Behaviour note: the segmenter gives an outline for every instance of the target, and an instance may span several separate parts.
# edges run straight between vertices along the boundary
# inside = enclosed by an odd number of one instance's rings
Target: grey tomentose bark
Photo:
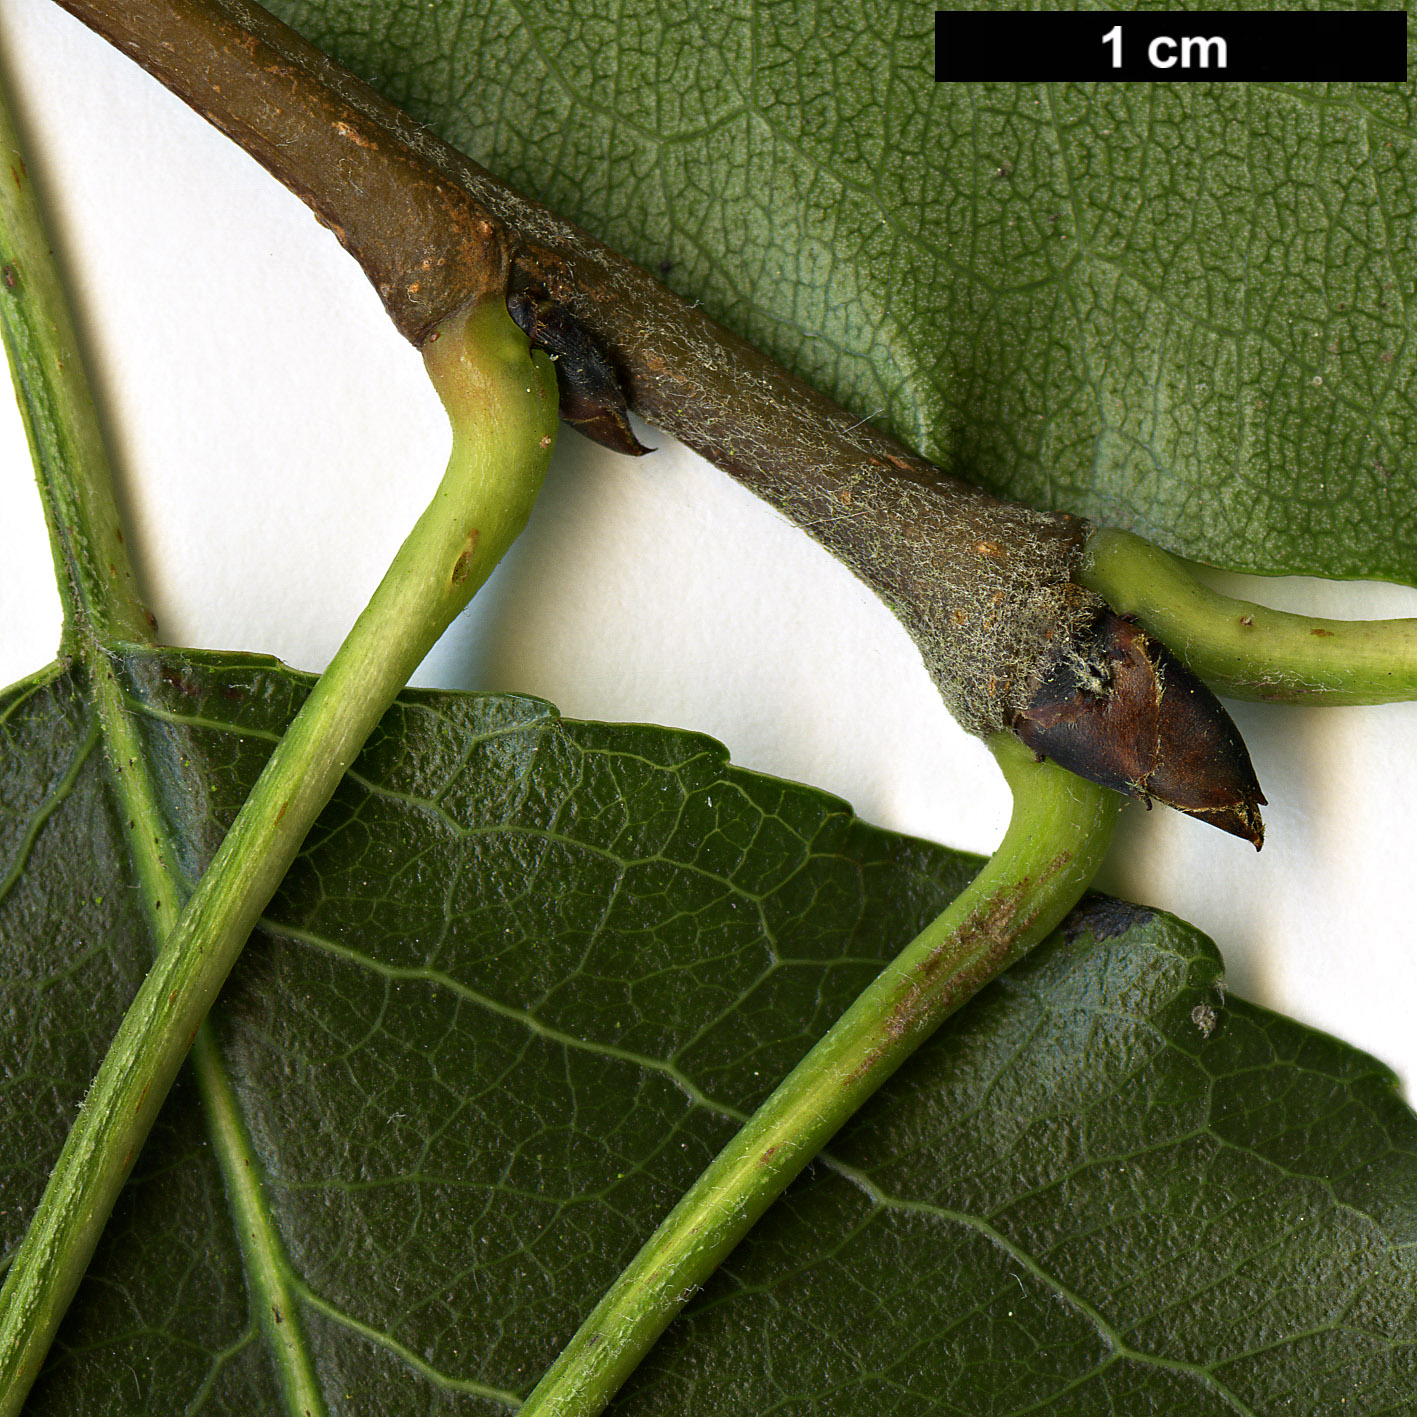
[[[464,302],[495,290],[507,298],[535,340],[561,355],[562,399],[584,431],[626,451],[636,450],[618,401],[707,457],[775,506],[849,565],[904,622],[952,713],[979,736],[1008,731],[1079,773],[1135,796],[1156,797],[1257,842],[1260,793],[1238,734],[1217,702],[1152,637],[1129,629],[1072,578],[1088,526],[1075,518],[1005,503],[950,475],[834,404],[591,236],[514,191],[433,135],[266,12],[237,0],[134,4],[119,0],[60,0],[240,144],[310,206],[361,264],[399,330],[415,344]]]

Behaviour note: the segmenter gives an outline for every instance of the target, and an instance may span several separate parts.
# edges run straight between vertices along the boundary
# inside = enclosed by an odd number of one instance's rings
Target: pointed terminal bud
[[[535,347],[546,351],[556,364],[560,417],[588,438],[616,452],[638,457],[652,450],[639,443],[629,423],[627,401],[617,373],[599,344],[568,311],[530,291],[517,291],[507,297],[507,310]]]
[[[1045,678],[1011,727],[1025,745],[1080,776],[1149,803],[1153,799],[1210,822],[1261,847],[1264,831],[1258,807],[1265,802],[1240,733],[1216,697],[1159,642],[1129,620],[1106,610],[1075,641],[1071,651]]]

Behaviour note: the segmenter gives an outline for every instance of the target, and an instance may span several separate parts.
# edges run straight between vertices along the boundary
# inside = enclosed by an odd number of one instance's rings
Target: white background
[[[396,335],[359,271],[301,205],[237,149],[47,0],[0,0],[5,76],[66,266],[113,444],[131,545],[163,638],[175,644],[269,651],[306,670],[325,664],[436,482],[447,452],[447,428],[415,352]],[[954,728],[896,621],[828,555],[713,468],[650,429],[658,453],[637,462],[604,453],[566,431],[532,528],[415,678],[420,684],[526,691],[548,697],[570,716],[677,724],[722,738],[738,763],[837,791],[872,821],[978,851],[992,850],[1007,820],[1008,795],[985,750]],[[1235,991],[1345,1037],[1417,1080],[1417,887],[1417,707],[1310,710],[1234,706],[1270,804],[1264,853],[1171,812],[1127,807],[1100,886],[1191,919],[1218,939]],[[0,682],[7,683],[51,660],[60,625],[51,568],[18,415],[0,405]],[[1417,591],[1400,587],[1224,578],[1226,588],[1287,608],[1339,615],[1417,615]]]

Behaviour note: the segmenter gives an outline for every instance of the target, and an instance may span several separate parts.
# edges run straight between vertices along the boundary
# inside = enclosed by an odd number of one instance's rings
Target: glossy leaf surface
[[[275,1411],[278,1365],[247,1292],[253,1264],[279,1266],[331,1413],[501,1412],[513,1408],[636,1245],[729,1133],[898,945],[968,879],[971,859],[862,825],[828,795],[728,767],[712,740],[671,730],[563,722],[537,700],[411,692],[399,700],[320,822],[222,1000],[216,1034],[273,1232],[269,1242],[232,1224],[222,1167],[232,1163],[199,1088],[188,1078],[163,1114],[30,1406],[35,1413]],[[736,1253],[615,1404],[618,1412],[1266,1412],[1400,1409],[1413,1385],[1417,1130],[1382,1068],[1333,1040],[1221,995],[1214,947],[1177,921],[1098,900],[928,1044]],[[4,696],[0,933],[5,953],[5,1246],[12,1247],[76,1101],[150,952],[92,711],[77,672],[53,670]],[[121,671],[184,872],[196,871],[311,682],[269,661],[174,652],[129,655]]]

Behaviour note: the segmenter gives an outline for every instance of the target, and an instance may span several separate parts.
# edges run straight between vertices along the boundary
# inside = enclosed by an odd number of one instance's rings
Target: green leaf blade
[[[1388,1179],[1417,1136],[1387,1072],[1338,1042],[1216,991],[1219,961],[1208,941],[1180,922],[1135,909],[1119,933],[1111,906],[1099,931],[1075,916],[1072,941],[1056,936],[943,1030],[839,1137],[830,1160],[788,1193],[771,1218],[774,1229],[749,1240],[628,1385],[620,1411],[1086,1413],[1115,1411],[1251,1413],[1403,1410],[1417,1366],[1412,1304],[1414,1212],[1367,1187],[1361,1199],[1320,1158],[1367,1156]],[[1210,1035],[1192,1014],[1202,1004],[1216,1015]],[[751,1361],[770,1342],[771,1363]]]
[[[1417,279],[1417,96],[1402,84],[935,85],[930,11],[859,3],[822,12],[774,3],[676,12],[643,0],[596,19],[574,5],[444,7],[436,24],[402,1],[280,0],[277,13],[496,173],[601,236],[860,416],[880,423],[953,471],[1011,497],[1135,531],[1186,556],[1239,570],[1417,581],[1413,293]]]
[[[97,723],[82,669],[53,665],[8,690],[0,698],[0,963],[5,981],[0,1095],[4,1097],[7,1143],[0,1167],[0,1245],[8,1262],[23,1233],[24,1222],[42,1190],[50,1162],[102,1056],[106,1041],[146,971],[146,924],[123,848],[123,826],[108,788]],[[89,869],[89,852],[111,866],[100,878]]]
[[[901,942],[969,878],[971,859],[862,825],[834,797],[730,767],[712,740],[664,729],[569,723],[535,699],[409,692],[399,700],[321,820],[223,996],[215,1028],[313,1371],[331,1413],[510,1411],[642,1239],[748,1111]],[[1417,1359],[1411,1276],[1417,1216],[1417,1128],[1384,1069],[1339,1043],[1221,995],[1219,955],[1190,927],[1130,906],[1096,901],[927,1044],[735,1253],[617,1401],[616,1412],[1098,1412],[1325,1411],[1361,1396],[1370,1412],[1401,1409]],[[144,1157],[34,1399],[33,1411],[272,1411],[277,1378],[250,1279],[257,1259],[232,1217],[196,1090],[188,1085]],[[195,870],[212,848],[310,682],[269,660],[161,650],[125,656],[126,693],[161,800]],[[85,985],[66,1002],[26,993],[25,969],[53,962],[54,942],[0,900],[0,931],[13,954],[7,1006],[34,1038],[102,1036]],[[94,754],[92,798],[72,789],[45,821],[62,874],[123,879],[122,838],[95,835],[105,772]],[[42,803],[89,734],[85,711],[33,684],[14,696],[6,725],[16,742],[53,746],[30,797]],[[14,1133],[37,1185],[73,1105],[57,1087],[46,1140]],[[132,931],[104,941],[138,975],[150,949],[135,902]],[[80,1092],[91,1059],[64,1064]]]
[[[174,1089],[101,1240],[86,1283],[80,1288],[26,1412],[279,1412],[281,1405],[270,1355],[264,1347],[248,1295],[240,1245],[226,1207],[221,1173],[208,1137],[196,1088],[186,1073]]]

